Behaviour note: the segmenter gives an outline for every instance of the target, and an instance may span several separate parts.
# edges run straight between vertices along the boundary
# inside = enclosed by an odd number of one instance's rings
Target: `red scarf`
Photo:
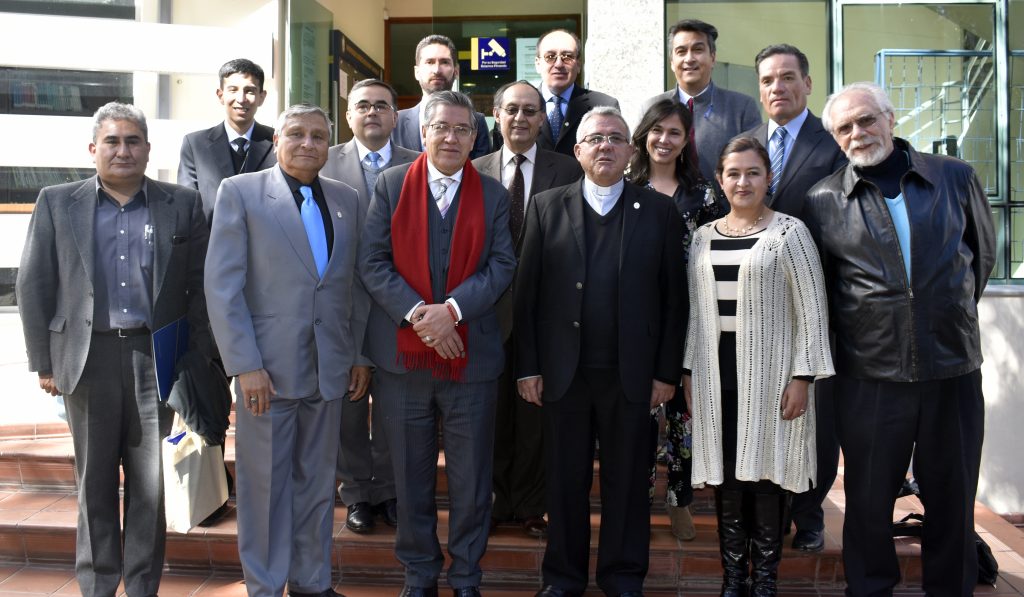
[[[433,299],[428,254],[429,248],[428,211],[431,201],[423,195],[425,189],[429,196],[427,157],[425,152],[413,162],[404,179],[398,203],[391,220],[392,229],[391,236],[393,260],[397,271],[427,304],[433,304]],[[446,290],[448,294],[475,272],[482,252],[486,230],[481,178],[468,160],[463,168],[459,199],[453,234]],[[443,359],[432,347],[427,347],[410,325],[398,327],[396,360],[409,369],[430,369],[435,379],[460,380],[468,358]],[[461,325],[457,329],[467,354],[469,350],[466,327]]]

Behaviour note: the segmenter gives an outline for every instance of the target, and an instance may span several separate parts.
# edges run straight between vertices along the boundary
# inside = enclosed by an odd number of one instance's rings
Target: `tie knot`
[[[371,151],[367,156],[369,163],[373,168],[379,167],[381,157],[379,153],[375,151]]]
[[[246,151],[247,141],[246,137],[238,137],[234,142],[238,152],[243,153]]]
[[[518,166],[519,166],[524,162],[526,161],[526,157],[524,155],[520,154],[515,154],[512,158],[513,162]]]
[[[691,97],[687,99],[686,105],[690,112],[692,113],[694,109],[694,98]]]
[[[775,129],[774,135],[777,139],[781,141],[785,139],[788,133],[787,128],[780,126]]]
[[[547,101],[552,102],[557,106],[560,106],[561,102],[562,104],[563,98],[559,95],[552,95],[552,97]]]
[[[299,187],[300,193],[306,201],[313,201],[313,195],[312,188],[307,185],[303,185]]]

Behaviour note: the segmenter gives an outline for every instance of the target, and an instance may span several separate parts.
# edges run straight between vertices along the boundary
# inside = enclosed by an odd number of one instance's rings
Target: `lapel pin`
[[[342,213],[341,211],[337,211],[337,216],[338,218],[342,218]]]
[[[634,209],[638,209],[640,208],[640,204],[639,202],[635,202],[633,205]]]

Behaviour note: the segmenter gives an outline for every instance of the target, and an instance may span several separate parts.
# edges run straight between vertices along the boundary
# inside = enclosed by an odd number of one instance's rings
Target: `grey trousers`
[[[110,597],[115,595],[122,575],[128,597],[157,595],[164,561],[166,529],[160,443],[170,429],[174,411],[158,400],[149,334],[122,338],[114,336],[93,335],[83,375],[75,391],[64,398],[73,441],[78,492],[78,512],[76,558],[76,575],[82,594],[87,597]],[[124,473],[123,544],[119,493],[120,467]]]
[[[336,475],[339,484],[339,493],[343,502],[350,506],[356,503],[365,502],[375,505],[396,497],[393,469],[382,416],[378,405],[372,396],[366,396],[354,403],[343,397],[340,437]]]
[[[286,584],[291,591],[318,593],[331,587],[334,501],[334,481],[342,400],[325,401],[318,394],[311,398],[299,399],[271,398],[269,411],[256,418],[240,400],[236,400],[236,492],[239,553],[248,595],[252,597],[280,597]]]

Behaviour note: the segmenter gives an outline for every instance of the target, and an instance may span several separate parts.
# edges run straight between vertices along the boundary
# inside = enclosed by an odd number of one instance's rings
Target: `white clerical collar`
[[[444,174],[433,165],[428,157],[427,161],[428,173],[428,183],[436,181],[445,178],[451,179],[457,183],[461,183],[461,179],[465,168],[460,168],[456,173],[449,175]]]
[[[509,164],[512,160],[516,153],[509,149],[507,145],[503,145],[501,150],[500,165],[503,167]],[[530,164],[536,163],[537,146],[536,142],[532,147],[522,154]]]
[[[796,139],[809,113],[808,109],[805,107],[801,114],[791,120],[783,126],[790,137]],[[768,125],[768,139],[771,139],[779,125],[769,118]]]
[[[229,125],[227,121],[224,121],[223,126],[224,126],[229,143],[234,143],[234,141],[240,137],[244,137],[247,142],[251,142],[252,135],[255,125],[255,121],[253,122],[245,133],[240,135]]]
[[[390,139],[382,148],[376,151],[380,157],[380,164],[383,165],[390,164],[392,153],[392,151]],[[360,162],[363,162],[371,151],[362,144],[357,138],[353,137],[353,141],[355,144]]]
[[[624,180],[621,179],[609,187],[600,186],[593,182],[588,178],[584,177],[583,186],[583,190],[584,198],[594,211],[601,215],[605,215],[615,206],[623,191],[624,187]]]

